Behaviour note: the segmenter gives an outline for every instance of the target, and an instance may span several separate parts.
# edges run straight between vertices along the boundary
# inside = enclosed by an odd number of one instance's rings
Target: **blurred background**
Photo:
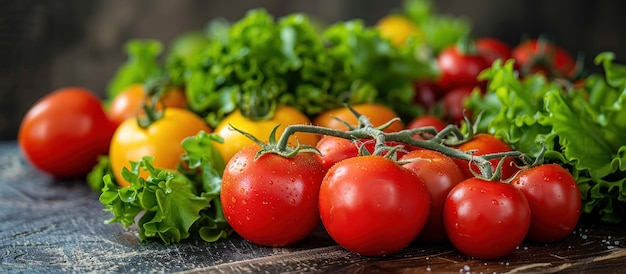
[[[262,7],[277,18],[295,12],[303,12],[328,24],[343,20],[360,18],[368,25],[372,25],[385,15],[401,8],[403,1],[319,0],[313,1],[275,0],[240,0],[218,1],[196,0],[54,0],[0,0],[0,140],[15,140],[22,117],[35,101],[55,89],[67,86],[81,86],[91,89],[103,98],[106,85],[117,69],[127,59],[122,45],[131,38],[151,38],[160,40],[166,45],[185,32],[203,29],[210,20],[219,17],[234,21],[242,18],[249,9]],[[471,24],[474,36],[491,36],[499,38],[511,45],[518,44],[522,38],[544,35],[573,54],[582,56],[587,67],[593,67],[593,58],[601,51],[612,51],[616,53],[618,63],[626,64],[626,31],[623,13],[626,9],[626,1],[601,0],[597,1],[535,0],[476,0],[472,1],[452,0],[432,0],[437,13],[466,18]]]

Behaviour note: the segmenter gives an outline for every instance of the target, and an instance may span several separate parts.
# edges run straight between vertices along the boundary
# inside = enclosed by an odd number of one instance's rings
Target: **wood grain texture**
[[[502,259],[487,261],[472,259],[457,252],[452,246],[447,244],[431,245],[415,243],[398,254],[382,258],[367,258],[347,251],[336,245],[321,227],[300,243],[284,248],[262,247],[248,242],[235,235],[227,239],[214,243],[191,240],[169,246],[156,242],[139,242],[135,228],[125,229],[116,224],[108,225],[102,223],[110,217],[98,200],[98,196],[82,181],[60,182],[32,169],[20,155],[15,142],[0,142],[0,273],[35,272],[99,272],[131,272],[242,273],[323,273],[349,272],[360,273],[382,272],[403,273],[436,272],[511,273],[542,273],[565,272],[614,273],[626,271],[626,226],[588,223],[582,223],[569,238],[554,244],[540,244],[525,242],[512,254]]]

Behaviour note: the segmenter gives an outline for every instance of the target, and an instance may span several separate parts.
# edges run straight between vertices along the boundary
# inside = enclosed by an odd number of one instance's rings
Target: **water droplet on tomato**
[[[232,197],[231,200],[233,203],[236,203],[236,198],[234,197]]]
[[[247,205],[247,200],[242,200],[242,204]]]
[[[492,204],[495,205],[499,205],[499,202],[496,200],[492,200]]]

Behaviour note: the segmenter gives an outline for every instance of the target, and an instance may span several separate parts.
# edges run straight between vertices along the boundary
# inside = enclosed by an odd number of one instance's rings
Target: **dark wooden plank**
[[[347,251],[336,245],[321,227],[305,240],[293,246],[282,248],[264,247],[252,244],[235,235],[227,239],[214,243],[191,240],[169,246],[154,242],[139,242],[135,228],[125,229],[118,225],[104,225],[104,221],[110,217],[98,201],[98,197],[83,181],[59,182],[32,169],[20,155],[15,142],[0,142],[0,272],[180,272],[239,273],[278,272],[291,273],[314,272],[477,272],[489,273],[498,272],[620,272],[626,268],[626,226],[584,223],[569,237],[563,241],[552,244],[523,243],[513,254],[501,259],[489,261],[476,260],[460,254],[447,244],[431,245],[416,243],[399,253],[383,258],[367,258]]]

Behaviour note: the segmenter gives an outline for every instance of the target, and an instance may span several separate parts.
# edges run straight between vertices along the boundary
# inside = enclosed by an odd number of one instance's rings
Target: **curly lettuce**
[[[481,74],[481,78],[489,81],[486,95],[474,93],[467,102],[467,106],[476,113],[482,112],[482,119],[478,127],[479,131],[488,132],[497,136],[509,143],[516,149],[536,157],[540,152],[543,143],[546,147],[545,161],[560,163],[571,170],[579,185],[583,202],[583,214],[611,223],[623,222],[626,210],[626,67],[613,63],[613,53],[600,53],[594,61],[605,69],[603,74],[593,74],[584,79],[584,86],[576,86],[556,80],[549,80],[539,73],[520,79],[514,69],[513,61],[494,63],[492,67]]]
[[[103,176],[103,183],[102,192],[99,200],[105,207],[105,211],[114,214],[106,223],[119,223],[128,228],[136,223],[140,240],[157,239],[167,244],[177,243],[192,236],[196,236],[207,242],[214,242],[220,239],[228,237],[232,232],[223,213],[219,196],[221,189],[221,177],[225,164],[218,151],[213,147],[212,142],[222,140],[219,136],[202,132],[197,135],[186,139],[181,143],[186,152],[182,160],[183,165],[176,170],[167,170],[155,168],[152,164],[153,156],[146,156],[138,162],[131,162],[131,169],[123,168],[122,175],[131,185],[126,187],[121,187],[116,184],[112,175],[108,173]],[[139,176],[140,170],[147,170],[150,175],[146,178]]]

